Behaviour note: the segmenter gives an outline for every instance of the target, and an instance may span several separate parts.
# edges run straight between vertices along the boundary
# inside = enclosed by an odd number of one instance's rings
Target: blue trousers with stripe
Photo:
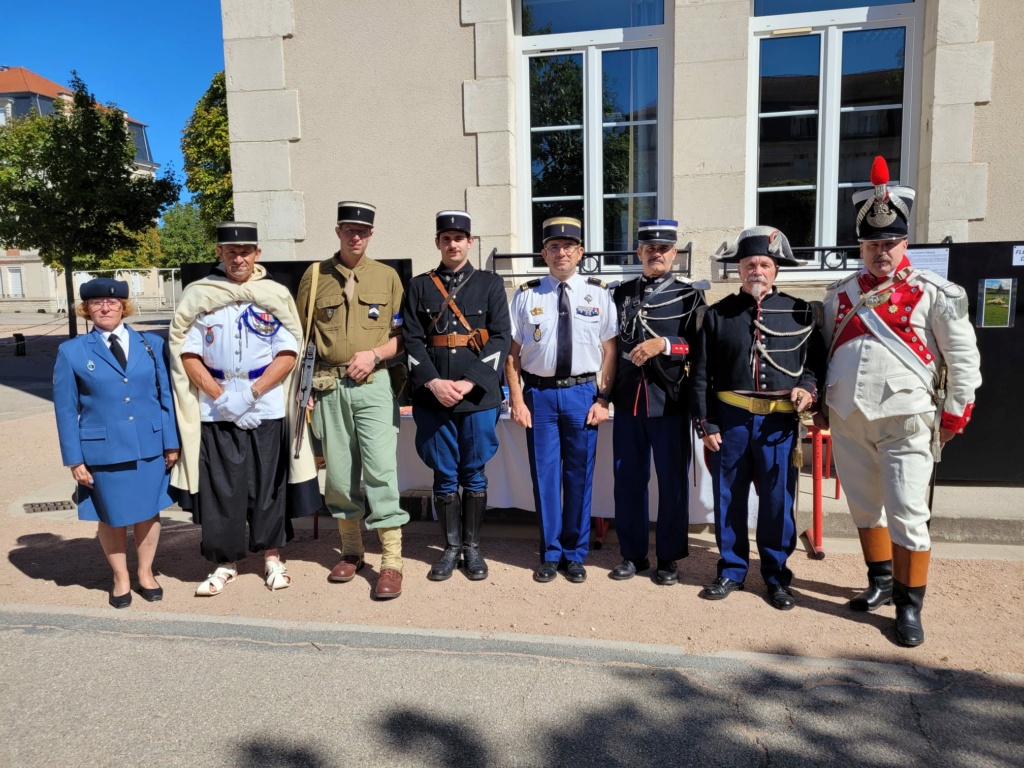
[[[659,501],[656,528],[656,557],[660,560],[677,560],[688,556],[688,495],[689,423],[681,414],[652,417],[635,415],[628,408],[616,409],[613,427],[615,524],[622,557],[631,560],[647,558],[649,545],[649,514],[648,485],[650,480],[652,451],[658,482]]]
[[[719,401],[717,405],[722,442],[719,452],[707,452],[715,499],[716,542],[721,553],[717,568],[719,576],[743,583],[749,567],[748,499],[751,482],[755,482],[759,497],[756,541],[761,563],[761,573],[766,585],[779,584],[789,587],[793,575],[787,565],[787,559],[795,549],[797,537],[793,508],[798,471],[792,466],[792,453],[797,435],[797,422],[792,413],[757,415]]]
[[[596,394],[596,385],[591,382],[564,388],[538,388],[527,386],[524,390],[524,400],[531,413],[533,427],[526,432],[536,508],[539,516],[541,537],[540,548],[542,560],[556,562],[561,560],[583,562],[589,548],[593,472],[599,431],[596,426],[586,426],[586,419]]]

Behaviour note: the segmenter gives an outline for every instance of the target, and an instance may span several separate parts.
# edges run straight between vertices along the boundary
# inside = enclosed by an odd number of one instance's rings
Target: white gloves
[[[246,388],[241,391],[226,391],[214,401],[214,405],[222,418],[236,422],[242,416],[250,412],[256,402],[252,396],[250,389]]]
[[[235,424],[240,428],[247,430],[254,429],[261,424],[261,420],[254,412],[250,411],[235,419]]]

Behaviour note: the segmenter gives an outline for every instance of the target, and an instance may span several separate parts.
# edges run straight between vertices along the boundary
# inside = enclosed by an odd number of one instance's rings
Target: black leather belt
[[[207,369],[214,378],[218,380],[226,380],[236,378],[241,378],[251,380],[256,380],[266,371],[269,365],[246,372],[245,371],[237,372],[225,371],[207,366]]]
[[[565,388],[596,381],[597,377],[597,373],[590,373],[564,378],[560,378],[553,376],[537,376],[523,370],[522,376],[525,383],[530,386],[536,388]]]

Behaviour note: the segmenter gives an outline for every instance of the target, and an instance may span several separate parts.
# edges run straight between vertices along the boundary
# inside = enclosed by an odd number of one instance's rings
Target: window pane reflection
[[[603,132],[604,173],[603,190],[605,194],[628,194],[657,191],[657,125],[642,125],[616,128],[606,128]]]
[[[652,120],[657,118],[658,79],[657,52],[655,48],[605,52],[602,56],[603,82],[603,114],[605,122],[619,122],[637,120]]]
[[[836,245],[855,245],[858,241],[855,228],[856,211],[852,202],[853,195],[870,187],[864,186],[839,188],[837,198],[837,224]]]
[[[521,0],[522,22],[522,35],[527,36],[654,25],[664,24],[664,0]]]
[[[579,125],[583,123],[583,60],[581,54],[531,57],[529,62],[530,118],[532,127]]]
[[[900,167],[903,113],[901,109],[847,112],[840,115],[839,183],[850,183],[867,182],[870,177],[870,167],[876,155],[885,156],[892,174],[897,174]]]
[[[773,39],[763,39],[760,44],[760,113],[819,109],[820,35],[801,35],[792,37]]]
[[[806,191],[782,191],[762,192],[758,194],[758,209],[757,224],[779,228],[788,238],[792,246],[815,246],[815,218],[817,194],[813,189]]]
[[[842,80],[841,98],[843,107],[890,104],[899,104],[903,102],[905,57],[905,27],[847,32],[843,35]]]
[[[656,197],[645,197],[608,198],[604,200],[604,250],[634,250],[636,246],[636,236],[639,220],[656,218]]]
[[[765,16],[807,12],[843,9],[873,5],[886,5],[909,4],[915,0],[755,0],[754,9],[754,16]]]
[[[583,231],[586,232],[586,223],[584,217],[584,205],[582,199],[544,202],[536,202],[532,203],[533,215],[533,239],[532,252],[540,253],[542,246],[542,230],[544,220],[557,216],[568,216],[576,218],[583,222]],[[544,267],[543,262],[538,259],[534,263]]]
[[[532,193],[534,197],[543,197],[583,195],[584,146],[582,130],[578,129],[535,132],[531,134],[531,159]]]
[[[818,116],[795,116],[791,117],[763,118],[760,121],[759,186],[793,186],[815,184],[817,176],[818,144]]]

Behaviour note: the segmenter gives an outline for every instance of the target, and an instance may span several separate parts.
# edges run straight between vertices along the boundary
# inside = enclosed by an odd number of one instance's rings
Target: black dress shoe
[[[743,582],[734,581],[725,577],[720,577],[714,582],[705,586],[700,594],[702,598],[710,600],[720,600],[724,599],[733,592],[744,589]]]
[[[587,574],[585,568],[582,563],[573,561],[568,561],[565,567],[566,576],[567,580],[573,583],[581,583],[585,581],[587,577]]]
[[[654,579],[655,583],[659,585],[674,585],[678,584],[678,571],[677,562],[673,560],[663,560],[659,559],[657,562],[657,567]]]
[[[161,601],[163,597],[163,591],[162,587],[159,587],[151,589],[143,587],[140,584],[138,591],[141,597],[148,602],[154,602]]]
[[[796,602],[791,589],[780,584],[772,584],[767,586],[767,593],[769,601],[774,607],[780,610],[790,610],[795,606]]]
[[[536,581],[544,583],[552,581],[557,577],[558,561],[544,561],[535,569],[533,578]]]
[[[122,595],[114,595],[112,589],[109,594],[109,604],[116,609],[121,609],[129,607],[132,601],[132,595],[130,591]]]
[[[625,559],[611,570],[610,577],[615,580],[626,580],[631,578],[639,572],[646,570],[651,566],[647,558],[643,558],[636,560]]]

